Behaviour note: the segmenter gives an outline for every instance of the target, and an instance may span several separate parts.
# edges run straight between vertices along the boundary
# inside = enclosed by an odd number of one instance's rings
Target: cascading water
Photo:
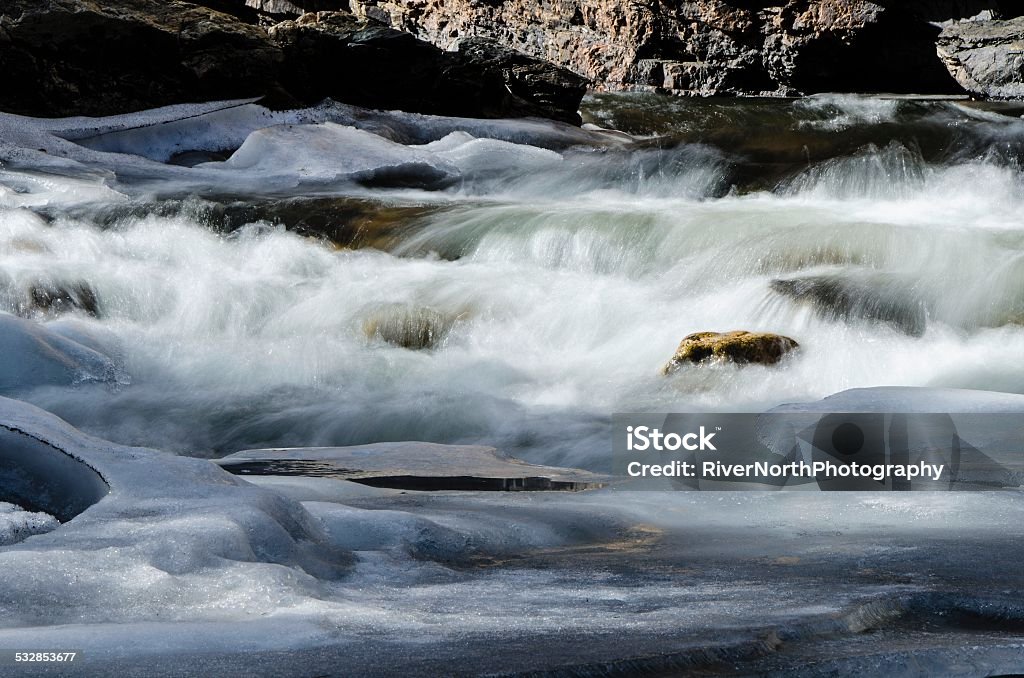
[[[390,439],[493,444],[531,461],[604,469],[610,452],[609,414],[619,411],[745,410],[816,398],[857,386],[920,385],[1024,392],[1024,368],[1012,358],[1024,350],[1024,189],[1018,162],[1024,149],[1024,124],[1015,110],[986,110],[966,104],[825,96],[794,102],[701,102],[619,95],[592,98],[585,111],[592,122],[637,136],[579,132],[539,123],[425,123],[413,139],[399,119],[377,125],[393,141],[335,126],[340,114],[313,111],[281,120],[283,132],[249,134],[243,114],[223,113],[192,150],[178,129],[162,137],[159,124],[111,137],[55,131],[71,161],[50,154],[11,156],[0,177],[0,302],[4,311],[31,317],[109,358],[117,368],[67,384],[8,385],[6,390],[104,438],[207,457],[250,447],[359,444]],[[683,336],[698,330],[774,331],[798,339],[802,349],[775,367],[704,365],[663,377],[659,371]],[[234,159],[185,168],[157,163],[180,151],[228,152],[249,137]],[[354,147],[363,155],[341,176],[330,160]],[[355,234],[345,243],[316,237],[341,224]],[[75,289],[95,295],[96,309],[84,308]]]

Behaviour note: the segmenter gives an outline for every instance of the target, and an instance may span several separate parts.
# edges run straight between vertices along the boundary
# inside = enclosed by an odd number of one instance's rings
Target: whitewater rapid
[[[42,120],[0,116],[0,424],[0,648],[79,648],[81,676],[251,675],[254,668],[277,675],[423,675],[547,671],[584,676],[626,672],[682,673],[730,667],[749,673],[888,675],[914,666],[927,673],[1007,674],[1020,669],[1022,507],[1017,492],[646,492],[624,482],[581,492],[418,491],[366,486],[326,474],[241,476],[203,459],[252,448],[408,441],[489,444],[529,461],[608,469],[613,411],[768,410],[783,412],[1024,412],[1022,234],[1024,124],[1013,107],[833,96],[793,101],[702,101],[598,95],[588,101],[586,130],[539,121],[477,121],[366,111],[329,102],[305,111],[271,112],[250,101],[182,106],[107,119]],[[550,473],[477,449],[409,444],[349,449],[256,450],[234,459],[304,460],[306,470],[371,455],[386,476],[424,467],[474,479],[517,464],[523,474]],[[798,339],[801,348],[773,367],[704,364],[660,374],[680,339],[694,330],[776,331]]]
[[[638,102],[592,99],[590,119],[634,136],[535,122],[487,122],[363,113],[339,106],[276,115],[245,102],[212,113],[172,111],[98,125],[19,121],[0,178],[0,305],[16,314],[34,285],[87,285],[97,298],[97,314],[24,311],[33,323],[84,336],[111,364],[68,383],[8,383],[3,392],[44,407],[96,436],[201,456],[218,456],[251,447],[360,444],[391,439],[492,444],[535,462],[602,468],[608,463],[610,413],[632,411],[757,410],[857,387],[891,385],[977,388],[1024,394],[1024,367],[1015,358],[1024,348],[1024,186],[1017,160],[1024,138],[1021,119],[956,103],[829,97],[789,103],[716,103],[682,117],[671,100],[637,123]],[[801,351],[774,367],[705,365],[664,377],[659,372],[682,337],[694,331],[736,329],[778,332],[799,340]],[[389,343],[371,328],[410,315],[440,319],[433,347],[418,351]],[[845,289],[845,311],[779,293],[780,285],[809,280]],[[777,167],[762,166],[767,140],[752,132],[751,116],[767,116],[779,126]],[[164,162],[185,151],[211,153],[191,168]],[[352,221],[356,236],[341,242],[317,236]],[[864,139],[857,148],[826,147],[828,138]],[[24,146],[52,142],[45,155]]]

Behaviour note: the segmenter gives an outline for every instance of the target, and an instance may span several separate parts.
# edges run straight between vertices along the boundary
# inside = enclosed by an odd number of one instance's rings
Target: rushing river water
[[[404,143],[380,148],[314,116],[254,134],[227,112],[215,123],[150,123],[128,131],[57,133],[70,161],[11,143],[0,171],[0,310],[24,315],[77,338],[109,358],[114,370],[71,384],[8,384],[4,392],[42,406],[88,432],[121,442],[214,457],[248,447],[357,444],[385,440],[491,443],[532,461],[604,468],[610,452],[609,414],[626,411],[746,410],[821,397],[850,387],[886,385],[950,386],[1024,393],[1024,216],[1024,124],[1017,109],[955,102],[826,96],[794,101],[704,101],[604,94],[585,101],[586,120],[633,136],[573,131],[545,123],[446,123],[433,132],[415,115],[381,122],[364,113],[362,125]],[[696,330],[766,330],[794,337],[802,347],[775,367],[702,365],[665,377],[659,372],[683,336]],[[331,174],[332,162],[353,147],[371,165],[378,154],[415,154],[400,170]],[[421,139],[402,131],[420,125]]]

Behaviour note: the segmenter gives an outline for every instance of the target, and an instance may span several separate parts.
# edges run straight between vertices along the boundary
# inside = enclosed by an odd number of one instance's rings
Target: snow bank
[[[289,191],[351,190],[351,183],[436,189],[450,184],[460,175],[457,165],[473,172],[543,166],[560,158],[545,148],[622,146],[626,142],[617,137],[541,120],[481,120],[367,110],[329,101],[313,108],[275,112],[246,100],[167,106],[144,112],[101,118],[38,119],[0,113],[0,160],[15,169],[37,173],[36,186],[27,185],[25,175],[0,175],[0,182],[16,189],[0,189],[0,205],[12,206],[107,201],[127,195],[277,195]],[[178,155],[192,152],[236,153],[227,162],[188,167],[166,164]],[[80,186],[70,193],[56,197],[46,190],[45,172],[80,178]],[[448,148],[449,157],[410,144],[427,144],[455,134],[469,134],[473,138],[461,148]]]
[[[456,666],[470,674],[550,668],[550,649],[569,667],[676,656],[705,662],[774,631],[791,647],[828,638],[839,657],[854,652],[863,629],[893,630],[872,647],[881,655],[898,651],[904,639],[894,622],[919,623],[918,614],[943,619],[962,607],[1014,611],[1023,506],[1015,493],[834,494],[806,493],[629,492],[614,488],[582,493],[422,493],[372,489],[329,478],[265,477],[248,484],[205,461],[118,446],[82,435],[51,415],[17,401],[0,400],[0,421],[39,455],[72,454],[105,477],[111,493],[59,528],[0,548],[0,646],[76,647],[84,650],[83,675],[174,675],[209,672],[211,665],[232,676],[257,662],[263,671],[284,676],[337,672],[435,675]],[[999,644],[973,636],[969,643],[987,658]]]
[[[562,155],[553,151],[528,145],[493,139],[478,139],[465,132],[454,132],[438,140],[418,147],[430,151],[451,162],[463,172],[477,176],[498,173],[515,169],[519,172],[545,169],[562,162]]]
[[[330,184],[345,179],[364,184],[434,188],[451,183],[458,175],[456,167],[429,153],[409,148],[355,128],[329,123],[308,125],[290,125],[270,127],[252,132],[237,151],[224,163],[203,163],[195,169],[204,172],[211,169],[240,170],[269,183],[284,185],[287,181]]]
[[[41,512],[29,512],[16,505],[0,501],[0,547],[15,543],[35,534],[41,534],[55,529],[60,523],[52,516]]]
[[[0,399],[1,448],[6,468],[20,470],[34,481],[32,498],[68,501],[67,519],[85,503],[90,506],[57,529],[0,549],[0,625],[7,627],[58,623],[174,619],[236,618],[273,612],[317,597],[321,581],[335,579],[349,569],[352,557],[330,543],[322,528],[298,503],[233,477],[209,462],[138,448],[126,448],[85,436],[50,414],[18,401]],[[0,487],[13,488],[5,476]]]

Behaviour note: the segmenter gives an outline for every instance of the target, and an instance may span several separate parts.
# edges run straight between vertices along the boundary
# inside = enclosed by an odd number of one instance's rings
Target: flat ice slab
[[[379,487],[420,490],[583,490],[602,486],[608,478],[582,470],[534,465],[503,455],[494,447],[445,445],[422,442],[396,442],[346,447],[324,447],[252,450],[242,451],[219,460],[219,465],[236,475],[290,475],[339,478]]]

